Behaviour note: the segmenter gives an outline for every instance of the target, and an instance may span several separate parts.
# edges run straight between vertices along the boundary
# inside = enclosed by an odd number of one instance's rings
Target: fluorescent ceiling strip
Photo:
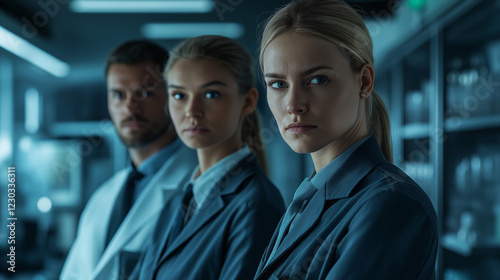
[[[75,0],[70,3],[70,7],[74,12],[81,13],[207,13],[212,11],[214,7],[214,3],[209,0],[194,0],[174,1],[170,0],[158,1],[107,1],[85,0]]]
[[[67,76],[70,70],[70,68],[68,64],[58,59],[37,47],[6,29],[0,26],[0,47],[1,47],[23,59],[35,65],[53,75],[61,78]]]
[[[241,24],[235,23],[149,23],[142,26],[142,34],[146,37],[152,39],[178,39],[189,38],[204,35],[218,35],[233,38],[240,38],[244,33],[244,28]]]

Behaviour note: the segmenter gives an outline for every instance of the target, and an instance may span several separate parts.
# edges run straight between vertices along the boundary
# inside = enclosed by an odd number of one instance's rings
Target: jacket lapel
[[[257,270],[257,274],[259,274],[263,270],[267,263],[269,259],[273,249],[277,241],[278,236],[279,234],[279,230],[283,221],[283,215],[278,223],[276,228],[270,241],[269,244],[265,250],[262,258],[260,262],[259,266]]]
[[[142,193],[132,207],[107,247],[97,267],[94,275],[96,275],[126,246],[129,241],[137,235],[139,231],[145,227],[145,224],[155,223],[159,213],[165,204],[165,195],[167,192],[171,196],[187,179],[191,170],[186,170],[186,166],[195,166],[194,155],[186,155],[191,151],[183,151],[188,149],[184,147],[169,158],[148,184]]]
[[[225,177],[217,183],[218,189],[215,191],[219,192],[205,206],[198,210],[196,214],[191,219],[181,231],[177,237],[161,257],[158,263],[158,267],[177,249],[183,245],[220,212],[225,208],[226,204],[222,197],[236,192],[245,180],[255,174],[258,167],[255,157],[255,155],[251,154],[242,160],[227,173],[231,175],[227,182]],[[169,231],[171,227],[169,226]]]
[[[177,237],[162,256],[159,262],[160,264],[174,251],[185,243],[207,223],[223,209],[225,205],[221,197],[218,197],[213,200],[205,207],[199,210],[199,212],[191,218],[191,219],[181,231]]]
[[[281,244],[276,252],[272,257],[269,264],[266,268],[272,266],[274,262],[283,257],[296,245],[299,244],[299,240],[304,236],[307,235],[310,230],[315,227],[321,216],[325,203],[325,188],[321,188],[311,199],[308,203],[307,207],[303,211],[300,216],[298,216],[294,222],[293,231],[288,233],[283,239]]]

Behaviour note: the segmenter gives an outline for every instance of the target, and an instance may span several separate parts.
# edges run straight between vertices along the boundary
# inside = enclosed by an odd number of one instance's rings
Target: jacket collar
[[[336,171],[324,181],[322,185],[317,185],[318,189],[325,188],[325,200],[332,200],[345,198],[350,196],[355,186],[372,170],[382,162],[386,160],[375,138],[372,134],[367,140],[356,149],[340,168],[336,169]]]

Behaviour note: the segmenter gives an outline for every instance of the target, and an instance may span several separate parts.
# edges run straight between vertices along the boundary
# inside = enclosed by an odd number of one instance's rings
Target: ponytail
[[[260,133],[260,128],[259,115],[256,109],[250,114],[244,117],[242,128],[242,141],[246,143],[252,152],[255,153],[262,169],[268,176],[268,170],[265,151],[264,145],[261,138]]]
[[[390,122],[388,112],[386,107],[383,101],[374,89],[368,100],[370,105],[366,107],[368,111],[366,115],[367,117],[368,131],[375,136],[382,151],[387,161],[393,163],[392,150],[390,131]]]

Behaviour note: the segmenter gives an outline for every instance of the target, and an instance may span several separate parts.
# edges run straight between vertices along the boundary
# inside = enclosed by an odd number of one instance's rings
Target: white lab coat
[[[118,258],[120,251],[134,252],[138,253],[143,250],[153,231],[162,208],[178,187],[182,187],[189,178],[197,163],[196,152],[182,145],[165,163],[144,189],[134,204],[104,251],[104,246],[110,217],[114,203],[127,177],[127,169],[121,170],[96,190],[89,200],[81,216],[76,237],[65,263],[60,276],[60,280],[118,279],[119,271],[119,262]]]

